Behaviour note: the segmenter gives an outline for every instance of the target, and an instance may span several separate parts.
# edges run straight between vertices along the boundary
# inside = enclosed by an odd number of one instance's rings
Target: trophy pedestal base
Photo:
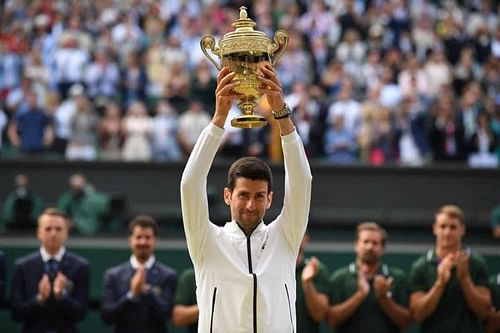
[[[236,117],[231,120],[231,124],[233,127],[242,128],[253,128],[266,126],[267,122],[266,118],[258,115],[253,114],[251,115],[244,115]]]

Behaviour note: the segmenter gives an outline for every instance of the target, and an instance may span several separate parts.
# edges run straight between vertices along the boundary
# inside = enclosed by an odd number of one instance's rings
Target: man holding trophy
[[[246,97],[238,89],[244,82],[239,74],[225,66],[220,70],[217,78],[216,107],[211,123],[203,130],[187,162],[181,181],[181,200],[184,226],[188,248],[195,270],[199,311],[198,332],[234,332],[296,332],[295,262],[307,224],[309,214],[312,176],[302,143],[291,119],[289,108],[284,104],[283,91],[270,61],[258,65],[259,71],[255,76],[259,84],[254,90],[265,96],[280,130],[285,169],[284,203],[281,212],[274,221],[264,225],[263,218],[273,199],[271,169],[262,161],[253,157],[243,157],[234,162],[228,171],[228,182],[224,190],[224,200],[231,212],[231,221],[220,227],[210,222],[206,190],[208,173],[220,144],[229,110],[235,100],[245,101]],[[240,21],[247,18],[240,11]]]

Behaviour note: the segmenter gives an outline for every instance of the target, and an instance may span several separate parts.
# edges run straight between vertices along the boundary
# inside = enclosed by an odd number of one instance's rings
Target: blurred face
[[[129,243],[133,254],[139,262],[143,263],[149,259],[149,258],[154,252],[156,241],[153,229],[148,227],[135,226],[132,233],[129,237]]]
[[[63,246],[66,239],[68,235],[68,228],[67,221],[63,217],[44,214],[45,215],[40,216],[37,231],[37,237],[42,245],[49,254],[53,255]]]
[[[433,226],[433,232],[436,238],[436,247],[439,248],[454,251],[461,249],[461,240],[465,233],[465,227],[458,218],[449,216],[448,214],[442,213],[436,216],[435,222]]]
[[[231,214],[232,219],[239,223],[241,227],[247,230],[255,228],[262,220],[266,211],[270,207],[272,200],[272,192],[268,193],[268,183],[264,180],[253,180],[241,177],[238,177],[235,182],[235,186],[232,191],[228,188],[224,188],[224,197],[226,204],[230,206]]]
[[[379,262],[383,254],[384,250],[383,240],[381,232],[370,230],[362,230],[359,234],[358,239],[355,244],[355,250],[357,257],[361,262],[369,265],[373,265]]]

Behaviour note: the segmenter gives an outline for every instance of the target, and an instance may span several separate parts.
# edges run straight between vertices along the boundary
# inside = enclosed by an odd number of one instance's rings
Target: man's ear
[[[232,193],[230,189],[226,187],[224,189],[224,203],[225,201],[226,205],[229,205],[230,204],[231,196]]]
[[[268,210],[271,206],[273,197],[273,192],[269,192],[271,193],[268,193],[268,201],[267,208]]]

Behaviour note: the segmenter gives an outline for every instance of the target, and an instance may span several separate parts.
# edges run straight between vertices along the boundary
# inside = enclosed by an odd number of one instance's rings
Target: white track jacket
[[[298,250],[307,225],[310,203],[312,176],[302,143],[296,131],[281,138],[284,155],[285,174],[284,203],[281,214],[267,226],[262,221],[248,239],[234,220],[221,227],[209,222],[209,210],[207,198],[207,176],[215,155],[219,147],[224,130],[210,123],[202,132],[189,158],[182,176],[181,185],[181,200],[184,226],[189,253],[194,264],[197,288],[196,292],[199,309],[198,333],[296,333],[296,314],[295,309],[296,293],[295,270]]]

